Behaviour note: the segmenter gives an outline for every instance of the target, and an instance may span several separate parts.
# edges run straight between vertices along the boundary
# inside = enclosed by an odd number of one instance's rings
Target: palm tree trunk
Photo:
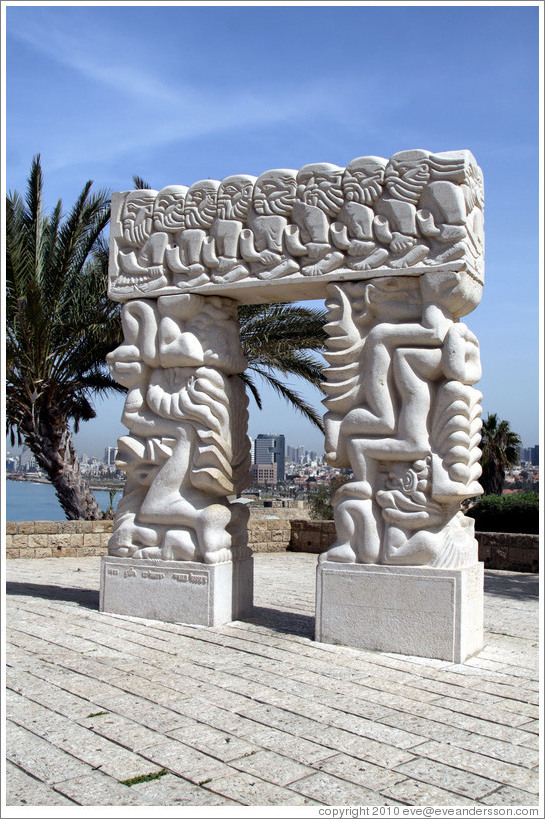
[[[42,414],[39,424],[39,434],[31,429],[24,430],[24,441],[35,457],[38,464],[45,472],[53,485],[60,504],[68,520],[95,520],[104,518],[102,511],[87,483],[81,474],[76,452],[71,441],[71,437],[65,422],[60,425],[51,423],[51,419],[44,419]]]

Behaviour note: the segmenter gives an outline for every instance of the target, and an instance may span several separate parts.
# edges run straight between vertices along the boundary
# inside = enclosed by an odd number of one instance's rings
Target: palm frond
[[[286,399],[290,404],[314,425],[324,432],[324,429],[321,416],[317,412],[299,393],[276,377],[271,373],[256,370],[261,377],[282,397]],[[251,366],[250,369],[255,369]]]

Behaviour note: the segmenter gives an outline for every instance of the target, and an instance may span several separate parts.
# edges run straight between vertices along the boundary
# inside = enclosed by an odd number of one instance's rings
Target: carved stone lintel
[[[309,164],[299,170],[273,169],[257,177],[236,174],[221,181],[201,180],[189,188],[180,185],[168,186],[160,191],[140,190],[113,194],[112,204],[109,294],[114,301],[189,292],[226,295],[241,302],[264,301],[321,297],[328,281],[369,279],[377,275],[419,275],[428,269],[466,271],[480,290],[484,279],[483,181],[481,172],[469,150],[433,154],[422,149],[395,153],[389,160],[372,156],[357,157],[344,168],[328,163]]]

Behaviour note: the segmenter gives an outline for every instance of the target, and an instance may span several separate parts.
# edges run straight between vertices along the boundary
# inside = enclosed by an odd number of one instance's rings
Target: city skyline
[[[297,168],[309,162],[331,162],[341,166],[360,155],[390,156],[397,151],[418,146],[434,151],[470,149],[485,173],[486,278],[481,305],[464,320],[481,342],[483,419],[491,412],[508,421],[527,447],[540,442],[540,414],[539,241],[539,38],[540,6],[412,6],[402,6],[199,7],[73,6],[4,6],[6,39],[6,115],[5,190],[24,192],[33,154],[41,153],[48,209],[61,197],[67,211],[88,178],[94,179],[93,189],[127,190],[133,186],[132,175],[137,173],[156,188],[242,172],[257,175],[268,168]],[[260,412],[250,397],[250,437],[271,428],[317,452],[324,450],[321,434],[260,381],[264,410]],[[83,424],[74,439],[78,452],[99,453],[126,432],[120,421],[124,396],[96,400],[97,419]],[[236,31],[244,48],[243,64],[253,69],[241,72],[239,59],[224,59],[226,33]],[[319,410],[322,394],[295,378],[288,381]],[[384,35],[361,40],[361,30],[380,32]],[[141,61],[140,54],[156,52],[162,59]],[[408,43],[419,43],[417,62]],[[388,39],[388,59],[384,59],[384,36]],[[184,49],[179,48],[179,31],[183,31]]]

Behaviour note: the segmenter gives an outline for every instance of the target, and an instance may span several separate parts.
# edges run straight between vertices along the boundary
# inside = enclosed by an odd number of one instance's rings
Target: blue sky
[[[154,188],[240,173],[261,174],[265,169],[325,161],[343,166],[357,155],[389,156],[402,149],[471,150],[485,173],[486,282],[480,306],[464,320],[481,340],[483,412],[498,412],[529,446],[539,441],[539,33],[541,29],[538,5],[467,5],[279,5],[163,6],[23,5],[6,5],[6,189],[23,190],[33,154],[41,153],[49,207],[60,197],[68,209],[88,178],[99,188],[122,191],[132,187],[132,174],[143,176]],[[252,402],[249,433],[284,432],[288,442],[322,450],[322,435],[263,388],[266,409],[260,413]],[[99,455],[125,431],[119,421],[123,401],[113,399],[97,402],[98,415],[76,438],[78,450]],[[303,394],[319,403],[319,393],[302,387]]]

